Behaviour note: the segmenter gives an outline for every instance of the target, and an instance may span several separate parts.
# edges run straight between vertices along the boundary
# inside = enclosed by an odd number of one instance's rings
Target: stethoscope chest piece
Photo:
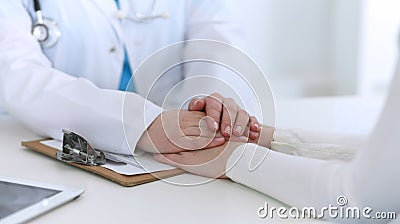
[[[54,46],[58,42],[61,37],[61,31],[57,24],[54,20],[47,18],[43,18],[43,21],[35,23],[32,28],[32,33],[35,38],[36,38],[43,48],[50,48]]]
[[[32,34],[42,46],[42,48],[49,48],[54,46],[59,40],[61,36],[61,31],[57,24],[54,20],[44,17],[42,14],[41,6],[40,5],[39,0],[33,0],[35,13],[36,15],[36,21],[33,23],[32,28]]]

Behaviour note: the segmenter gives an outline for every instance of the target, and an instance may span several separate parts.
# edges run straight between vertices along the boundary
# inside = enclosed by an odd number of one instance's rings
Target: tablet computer
[[[0,176],[0,223],[22,223],[59,206],[75,199],[79,197],[84,191],[83,189],[76,189],[64,186],[63,186],[13,178],[5,177]]]

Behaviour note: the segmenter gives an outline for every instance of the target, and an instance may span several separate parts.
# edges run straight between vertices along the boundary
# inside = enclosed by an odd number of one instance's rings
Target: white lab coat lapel
[[[103,12],[104,16],[106,16],[109,20],[119,40],[119,41],[124,42],[123,39],[122,29],[121,26],[119,19],[117,19],[116,14],[118,9],[114,1],[115,0],[92,0],[97,6],[99,10]]]

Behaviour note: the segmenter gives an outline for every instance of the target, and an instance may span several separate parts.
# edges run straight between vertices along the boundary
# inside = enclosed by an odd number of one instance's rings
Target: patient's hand
[[[196,150],[216,147],[225,143],[225,138],[218,132],[208,129],[205,112],[180,110],[176,110],[174,111],[166,111],[159,115],[142,136],[138,142],[137,147],[148,152],[157,153],[178,153],[184,151]],[[240,142],[248,142],[248,138],[242,136],[240,137],[236,137],[232,140]]]
[[[233,136],[245,136],[250,138],[250,142],[254,142],[258,141],[260,128],[259,123],[254,116],[249,116],[249,114],[239,106],[236,103],[233,99],[224,97],[217,93],[211,95],[202,99],[194,99],[190,102],[188,110],[193,111],[204,111],[206,115],[212,118],[207,120],[208,125],[212,131],[216,131],[220,130],[222,135],[228,139]]]

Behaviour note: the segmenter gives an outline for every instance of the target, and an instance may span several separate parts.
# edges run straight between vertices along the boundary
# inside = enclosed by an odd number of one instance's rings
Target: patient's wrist
[[[264,147],[269,148],[270,148],[271,144],[273,140],[273,136],[275,131],[275,128],[263,125],[260,129],[260,136],[257,144]]]

